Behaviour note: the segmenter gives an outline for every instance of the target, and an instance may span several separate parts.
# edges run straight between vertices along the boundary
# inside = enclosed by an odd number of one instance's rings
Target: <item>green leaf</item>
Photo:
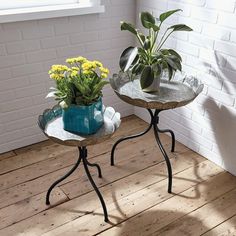
[[[168,64],[170,67],[175,69],[176,71],[178,68],[178,66],[176,64],[171,58],[167,57],[166,60]]]
[[[145,67],[142,72],[141,75],[140,80],[141,88],[144,89],[149,87],[153,82],[154,78],[154,74],[152,69],[151,66],[145,66]]]
[[[146,50],[150,49],[151,45],[151,43],[149,39],[146,39],[144,43],[144,46],[143,46],[145,50]]]
[[[175,13],[179,11],[183,11],[180,9],[176,9],[174,10],[168,11],[164,13],[161,14],[159,18],[162,24],[163,20],[164,21],[170,16]]]
[[[101,91],[101,90],[105,85],[109,83],[108,81],[100,81],[99,83],[94,86],[94,89],[92,95],[94,96]]]
[[[184,24],[176,24],[178,25],[174,25],[168,28],[169,29],[173,29],[173,31],[193,31],[191,30],[193,29],[188,26]]]
[[[176,56],[182,63],[182,58],[175,50],[169,49],[168,50],[170,54]]]
[[[129,23],[128,23],[121,21],[121,29],[122,31],[126,30],[136,35],[137,35],[137,29],[136,31],[135,26]]]
[[[138,54],[138,48],[136,47],[130,47],[126,48],[123,52],[120,57],[120,61],[119,63],[121,70],[125,72],[126,71],[129,69],[136,58]]]
[[[53,91],[49,92],[45,98],[56,98],[57,97],[55,93],[56,93],[56,91]]]
[[[159,76],[161,74],[162,70],[161,65],[158,63],[156,63],[152,65],[152,70],[153,68],[154,74],[155,76]]]
[[[140,16],[141,22],[143,26],[144,27],[149,29],[152,28],[151,25],[155,25],[155,19],[153,15],[148,12],[142,12]]]
[[[173,68],[168,64],[167,63],[168,74],[169,80],[171,80],[173,75]]]

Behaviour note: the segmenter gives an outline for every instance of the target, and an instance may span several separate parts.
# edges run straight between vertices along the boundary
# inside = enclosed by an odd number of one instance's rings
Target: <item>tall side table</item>
[[[153,128],[154,133],[156,141],[165,160],[167,166],[168,174],[168,192],[171,193],[172,189],[172,170],[171,163],[167,154],[161,142],[159,135],[161,133],[170,133],[172,140],[171,152],[174,152],[175,148],[175,136],[173,131],[169,129],[160,130],[158,126],[159,122],[159,116],[160,112],[167,110],[172,109],[186,105],[194,100],[199,94],[203,88],[203,84],[197,79],[192,77],[188,78],[184,77],[180,77],[173,79],[170,81],[162,79],[159,92],[153,93],[147,93],[143,92],[140,86],[139,80],[130,81],[128,77],[125,74],[121,73],[119,74],[114,74],[112,79],[110,81],[112,87],[119,98],[124,101],[132,105],[147,109],[150,115],[151,120],[149,125],[147,129],[143,132],[138,134],[126,137],[119,139],[113,146],[111,153],[111,163],[112,167],[115,164],[114,159],[115,151],[118,144],[126,140],[137,138],[146,134]]]
[[[59,144],[69,146],[74,146],[78,148],[79,153],[79,157],[77,161],[71,170],[52,184],[48,190],[46,196],[46,204],[49,205],[50,203],[50,195],[53,188],[68,177],[77,169],[81,162],[82,162],[86,173],[88,178],[100,201],[103,209],[105,222],[109,222],[108,215],[106,205],[104,200],[89,171],[89,167],[96,167],[98,171],[98,177],[102,179],[102,174],[100,166],[98,164],[90,163],[87,158],[88,153],[87,150],[87,146],[97,144],[102,142],[110,138],[114,133],[120,124],[120,114],[114,111],[114,109],[110,107],[106,108],[104,112],[104,123],[102,127],[95,134],[91,135],[83,136],[68,132],[63,129],[62,116],[62,110],[60,106],[56,106],[51,109],[45,110],[42,115],[39,116],[38,121],[39,126],[45,135],[50,139]]]

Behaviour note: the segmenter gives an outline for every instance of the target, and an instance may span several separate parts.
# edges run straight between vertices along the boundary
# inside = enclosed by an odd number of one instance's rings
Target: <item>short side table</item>
[[[114,166],[114,158],[115,150],[118,144],[126,140],[136,138],[146,134],[153,128],[156,141],[163,155],[167,165],[168,175],[168,192],[171,193],[172,189],[172,169],[170,161],[168,156],[163,146],[159,137],[159,133],[170,133],[172,140],[171,152],[174,152],[175,148],[175,136],[173,131],[169,129],[162,130],[158,128],[159,120],[159,116],[160,112],[170,109],[172,109],[183,106],[189,103],[195,99],[203,89],[203,84],[197,79],[193,77],[188,78],[184,77],[175,78],[170,81],[162,79],[159,92],[153,93],[147,93],[143,92],[140,86],[139,80],[130,81],[127,75],[121,73],[119,74],[114,74],[113,77],[110,81],[112,87],[119,98],[124,101],[132,105],[140,107],[147,109],[150,115],[151,119],[150,123],[148,127],[144,132],[134,135],[119,139],[113,146],[111,153],[111,165]]]
[[[78,167],[82,160],[86,174],[100,201],[103,209],[105,222],[109,222],[108,216],[107,209],[103,198],[91,175],[88,167],[96,167],[98,171],[99,178],[102,178],[102,174],[100,166],[98,164],[90,163],[87,158],[87,146],[97,144],[109,139],[120,125],[120,114],[114,111],[114,109],[110,107],[106,108],[104,112],[104,123],[102,127],[98,131],[98,132],[92,135],[82,136],[72,133],[68,132],[63,129],[62,116],[62,110],[60,106],[56,106],[51,109],[45,110],[42,115],[39,116],[38,121],[39,126],[45,135],[50,139],[57,143],[68,146],[77,146],[79,153],[79,157],[73,168],[67,173],[62,177],[53,183],[50,187],[47,192],[46,199],[46,204],[49,205],[50,203],[50,194],[54,187],[62,181],[71,175]]]

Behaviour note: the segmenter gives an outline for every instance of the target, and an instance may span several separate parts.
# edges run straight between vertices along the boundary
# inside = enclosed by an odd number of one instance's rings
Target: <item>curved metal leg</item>
[[[157,127],[158,132],[160,133],[164,133],[169,132],[171,134],[172,140],[171,152],[174,152],[175,150],[175,135],[173,131],[169,129],[166,129],[162,130]]]
[[[55,186],[62,181],[68,177],[76,170],[80,163],[82,158],[81,155],[80,155],[77,162],[76,163],[72,169],[65,175],[53,183],[49,189],[48,190],[46,196],[46,205],[50,205],[50,199],[49,201],[51,191],[52,191]]]
[[[127,140],[143,136],[144,135],[149,132],[152,127],[153,114],[151,110],[152,109],[148,109],[149,112],[151,117],[151,122],[149,126],[145,131],[135,135],[133,135],[119,139],[113,146],[111,152],[111,166],[114,166],[114,153],[116,148],[118,144],[126,140]]]
[[[88,168],[88,161],[86,160],[87,156],[87,152],[86,147],[82,147],[82,149],[80,146],[79,151],[80,149],[80,153],[82,157],[85,171],[91,184],[98,196],[102,206],[104,214],[104,218],[105,222],[108,222],[109,221],[108,216],[107,209],[103,198],[92,177]]]
[[[98,177],[101,178],[102,178],[102,174],[101,169],[99,165],[94,163],[90,163],[86,158],[85,160],[88,166],[95,167],[97,168],[98,172]]]
[[[154,116],[157,121],[153,123],[154,133],[157,143],[165,159],[167,165],[168,175],[168,193],[171,193],[172,189],[172,169],[170,161],[168,156],[160,140],[158,132],[159,132],[158,129],[157,125],[158,121],[158,117],[159,111],[156,111]]]

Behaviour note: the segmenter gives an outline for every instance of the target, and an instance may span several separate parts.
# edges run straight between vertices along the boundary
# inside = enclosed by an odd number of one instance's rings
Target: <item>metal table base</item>
[[[174,152],[175,148],[175,136],[173,131],[168,129],[162,130],[158,128],[159,118],[159,113],[164,110],[160,110],[156,109],[154,113],[153,113],[151,109],[147,109],[151,117],[151,121],[149,126],[144,132],[126,137],[120,139],[113,145],[111,153],[111,165],[114,166],[114,156],[115,150],[118,144],[126,140],[127,140],[139,137],[144,135],[150,131],[152,127],[153,127],[155,138],[158,145],[163,155],[166,162],[168,173],[168,192],[171,193],[172,189],[172,169],[170,161],[168,156],[161,142],[159,135],[159,133],[164,133],[168,132],[171,134],[172,140],[171,152]]]
[[[109,222],[107,210],[104,200],[91,175],[89,170],[88,166],[95,167],[97,168],[99,178],[102,178],[102,175],[100,166],[97,164],[90,163],[87,159],[87,148],[85,147],[78,147],[79,151],[79,156],[78,160],[74,166],[69,172],[59,179],[53,183],[49,189],[48,189],[46,197],[46,204],[49,205],[50,205],[50,201],[49,200],[51,191],[52,191],[55,186],[68,177],[77,169],[81,162],[81,160],[83,161],[83,165],[88,178],[91,184],[95,191],[98,196],[102,206],[104,214],[104,218],[105,222]]]

